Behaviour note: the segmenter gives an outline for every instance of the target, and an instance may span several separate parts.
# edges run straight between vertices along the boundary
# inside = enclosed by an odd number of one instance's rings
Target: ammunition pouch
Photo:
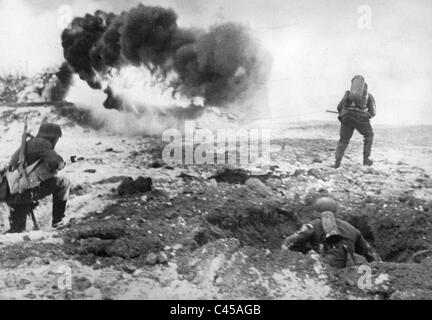
[[[51,172],[46,164],[40,160],[38,160],[33,164],[24,168],[25,174],[24,174],[18,169],[11,171],[6,171],[6,179],[9,187],[10,195],[16,195],[21,194],[25,191],[39,187],[41,183],[55,176],[56,173]]]

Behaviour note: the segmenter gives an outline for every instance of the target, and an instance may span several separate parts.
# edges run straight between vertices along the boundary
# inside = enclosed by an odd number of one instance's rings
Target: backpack
[[[360,256],[355,254],[347,240],[343,236],[338,227],[333,213],[329,211],[321,213],[321,222],[324,233],[324,253],[329,257],[333,257],[329,259],[329,263],[337,267],[348,267],[358,265],[364,263],[364,259]]]
[[[365,82],[365,78],[362,76],[358,75],[353,78],[351,88],[348,96],[349,104],[350,107],[357,107],[363,109],[366,103],[367,99],[367,86]],[[364,95],[366,92],[366,97]],[[364,99],[366,98],[366,102]]]

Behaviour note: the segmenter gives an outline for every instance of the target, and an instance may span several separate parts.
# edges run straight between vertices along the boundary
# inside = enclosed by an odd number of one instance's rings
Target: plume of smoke
[[[55,75],[54,84],[50,89],[48,95],[49,100],[55,102],[60,102],[64,100],[68,92],[73,80],[73,71],[67,62],[64,62],[59,69]]]
[[[247,100],[256,91],[261,91],[270,73],[270,59],[268,53],[253,36],[251,31],[242,25],[230,23],[214,26],[210,30],[188,29],[180,28],[177,23],[177,15],[173,10],[160,7],[140,5],[118,15],[101,11],[74,19],[70,27],[63,32],[62,37],[65,58],[76,73],[94,89],[103,89],[108,97],[104,104],[107,109],[124,109],[125,102],[109,83],[116,71],[132,65],[138,68],[144,67],[151,73],[154,81],[169,89],[173,96],[180,95],[189,100],[191,107],[195,98],[204,100],[204,105],[224,108]],[[197,115],[192,107],[184,112],[176,111],[171,114]],[[146,106],[146,101],[141,102]]]
[[[74,101],[76,108],[85,115],[84,124],[94,128],[129,136],[140,135],[144,133],[149,134],[161,134],[165,129],[176,128],[182,129],[185,120],[196,119],[202,115],[204,109],[196,106],[188,108],[173,108],[164,110],[148,109],[139,114],[133,113],[127,113],[114,109],[108,109],[103,107],[105,96],[103,92],[98,90],[93,90],[80,80],[78,76],[73,76],[73,84],[68,94],[68,98]],[[213,119],[207,124],[215,123],[215,119]],[[68,111],[60,109],[60,111]]]
[[[73,20],[70,28],[65,29],[62,35],[62,45],[64,49],[64,56],[76,73],[78,73],[81,79],[87,81],[90,87],[97,89],[102,89],[101,85],[97,78],[95,67],[90,55],[91,51],[95,46],[113,20],[116,16],[112,13],[106,13],[102,11],[98,11],[93,15],[88,14],[82,18],[80,17]]]
[[[121,58],[120,29],[123,24],[123,19],[124,13],[122,16],[115,18],[106,30],[99,40],[90,51],[90,57],[92,64],[97,71],[104,73],[108,72],[108,68],[111,67],[119,68],[122,63],[127,63]]]
[[[156,71],[157,68],[162,68],[165,63],[175,52],[175,48],[172,48],[172,39],[178,28],[177,23],[177,14],[171,9],[166,9],[159,7],[147,7],[143,5],[139,6],[131,10],[126,17],[124,25],[122,29],[121,45],[123,54],[128,61],[137,66],[143,64],[152,71]]]
[[[175,59],[175,70],[180,75],[179,90],[184,94],[188,96],[198,95],[203,96],[208,104],[222,106],[230,103],[242,101],[247,95],[265,84],[270,69],[267,54],[257,41],[251,37],[251,33],[244,26],[232,23],[228,23],[211,28],[209,32],[205,33],[198,38],[195,44],[183,47],[177,53]]]

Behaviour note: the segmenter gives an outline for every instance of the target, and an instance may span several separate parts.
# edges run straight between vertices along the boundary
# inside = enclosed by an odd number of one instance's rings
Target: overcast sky
[[[376,98],[378,111],[376,123],[403,124],[432,124],[432,0],[371,0],[367,1],[325,0],[155,0],[143,3],[171,7],[178,12],[180,25],[204,27],[218,22],[229,21],[238,21],[249,25],[272,53],[274,62],[270,84],[270,109],[273,115],[288,121],[307,120],[331,120],[333,116],[324,113],[324,109],[334,109],[348,87],[354,74],[363,74],[368,81],[370,90]],[[62,51],[58,23],[62,18],[59,8],[64,4],[70,5],[74,15],[80,15],[100,9],[116,11],[129,8],[140,1],[96,0],[92,1],[76,0],[69,1],[55,0],[0,0],[0,72],[26,69],[31,73],[62,62]],[[359,10],[361,5],[369,5],[372,14],[371,29],[361,29],[358,24],[362,16]]]

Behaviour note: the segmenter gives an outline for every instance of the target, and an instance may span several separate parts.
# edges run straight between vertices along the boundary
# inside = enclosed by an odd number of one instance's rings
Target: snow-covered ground
[[[55,246],[63,242],[58,232],[50,228],[51,210],[51,199],[44,199],[35,213],[42,231],[30,231],[33,225],[28,221],[28,233],[0,236],[0,248],[7,247],[9,253],[2,258],[0,277],[0,298],[12,299],[16,298],[41,299],[59,298],[92,299],[110,298],[119,299],[170,299],[255,298],[266,292],[268,298],[279,299],[319,299],[334,298],[339,295],[331,288],[328,273],[318,257],[312,255],[302,256],[297,253],[288,253],[289,261],[308,260],[307,267],[299,273],[298,267],[274,268],[262,263],[250,262],[244,248],[239,248],[235,240],[224,239],[209,243],[193,253],[196,263],[197,275],[192,279],[185,279],[178,271],[178,262],[174,258],[167,265],[143,266],[126,272],[106,267],[95,268],[87,266],[60,252],[56,257],[39,255],[44,246]],[[430,127],[422,130],[416,138],[414,129],[408,130],[377,128],[374,152],[375,166],[371,169],[360,166],[362,142],[357,133],[347,153],[343,168],[338,171],[330,168],[338,135],[337,123],[317,128],[306,125],[301,125],[282,128],[273,128],[273,164],[277,165],[282,173],[282,185],[272,188],[288,199],[305,199],[312,190],[327,189],[348,205],[370,196],[387,199],[408,190],[413,197],[432,200],[432,186],[428,175],[432,173],[432,143],[425,138],[432,131]],[[0,112],[0,166],[5,166],[13,152],[18,148],[23,128],[23,119],[27,115],[30,133],[36,134],[41,121],[53,121],[63,126],[63,137],[55,150],[67,160],[74,157],[83,159],[75,163],[69,163],[61,174],[71,180],[73,189],[67,210],[67,222],[75,222],[95,212],[101,212],[109,205],[116,202],[116,189],[123,177],[152,177],[156,189],[164,191],[169,198],[175,198],[189,183],[178,176],[186,172],[192,176],[207,175],[204,169],[177,167],[167,169],[150,167],[153,149],[160,146],[160,138],[114,134],[107,131],[81,127],[53,113],[51,107],[11,109],[1,107]],[[72,271],[74,287],[72,291],[62,290],[56,286],[62,278],[65,267]],[[3,232],[8,228],[8,208],[0,203],[0,212]],[[307,172],[312,169],[318,170],[325,178],[320,179],[310,174],[292,177],[296,169]],[[267,253],[258,249],[254,254],[265,257]],[[231,282],[237,285],[227,288],[226,284]],[[415,186],[421,177],[422,187]],[[15,263],[16,257],[26,258]],[[409,131],[410,139],[405,136]]]

